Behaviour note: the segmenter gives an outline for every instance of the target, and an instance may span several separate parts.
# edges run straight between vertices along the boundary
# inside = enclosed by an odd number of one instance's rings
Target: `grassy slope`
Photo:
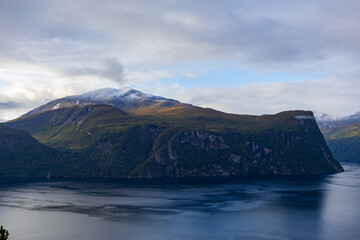
[[[278,161],[291,161],[285,165],[292,168],[304,164],[304,171],[322,169],[326,172],[332,172],[330,165],[323,167],[322,162],[313,161],[313,158],[323,158],[319,149],[323,148],[328,151],[327,147],[316,125],[309,124],[310,134],[305,134],[304,127],[294,116],[307,114],[311,112],[297,111],[284,112],[274,115],[253,116],[245,115],[226,114],[215,110],[195,107],[185,104],[178,103],[171,107],[163,108],[155,106],[135,110],[128,114],[111,106],[103,105],[89,105],[85,107],[75,107],[44,112],[34,115],[17,119],[7,123],[7,125],[28,131],[39,141],[60,151],[70,151],[75,160],[65,161],[68,167],[62,172],[52,173],[60,175],[87,177],[125,177],[129,175],[141,175],[143,171],[154,169],[154,156],[162,152],[172,140],[182,133],[188,131],[203,131],[222,136],[238,154],[248,154],[250,158],[253,153],[240,151],[238,146],[244,146],[249,139],[271,148],[276,152]],[[180,145],[175,144],[176,150],[187,153],[182,156],[183,161],[179,163],[184,169],[201,168],[207,160],[212,159],[216,162],[224,163],[224,159],[220,155],[228,156],[229,152],[223,151],[200,151],[189,146],[183,149]],[[302,136],[309,144],[299,144],[286,153],[279,156],[287,141],[295,136]],[[320,143],[320,147],[316,145],[312,151],[304,149],[312,146],[312,141]],[[234,167],[232,163],[226,163],[225,168]],[[253,174],[260,173],[259,167]],[[336,161],[330,160],[336,165]],[[248,174],[252,174],[251,170]]]
[[[57,157],[57,153],[50,148],[40,143],[28,133],[24,131],[3,126],[0,125],[0,177],[45,177],[51,168],[52,162]]]
[[[325,133],[326,140],[328,144],[336,159],[340,161],[360,162],[360,122],[346,127],[330,131]]]
[[[134,127],[153,125],[169,128],[204,130],[215,132],[234,131],[250,132],[252,133],[261,132],[265,129],[277,127],[292,130],[300,126],[298,122],[293,116],[305,112],[286,112],[275,115],[268,115],[258,116],[227,114],[210,109],[197,108],[193,107],[173,108],[152,112],[150,116],[148,108],[146,110],[147,114],[140,113],[141,110],[136,111],[136,115],[128,115],[117,109],[110,106],[102,105],[88,105],[90,106],[80,108],[76,107],[60,109],[45,112],[27,117],[21,118],[9,122],[6,124],[29,132],[37,139],[41,142],[53,147],[76,150],[88,147],[105,136],[110,136],[121,133]]]

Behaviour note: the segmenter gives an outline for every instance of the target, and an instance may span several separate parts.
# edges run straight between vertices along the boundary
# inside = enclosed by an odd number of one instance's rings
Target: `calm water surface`
[[[346,172],[330,176],[290,179],[246,179],[217,183],[148,184],[130,183],[43,182],[20,184],[0,183],[0,223],[6,226],[10,233],[10,240],[63,240],[67,239],[102,240],[126,239],[131,240],[170,240],[174,239],[235,240],[245,239],[254,240],[315,240],[320,239],[333,240],[360,240],[360,165],[344,164]]]

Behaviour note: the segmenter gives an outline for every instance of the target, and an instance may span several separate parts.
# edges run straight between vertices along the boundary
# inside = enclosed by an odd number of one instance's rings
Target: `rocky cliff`
[[[281,130],[269,132],[257,135],[245,135],[240,132],[228,133],[214,133],[206,131],[195,131],[187,130],[177,132],[162,146],[157,149],[153,149],[151,156],[147,161],[130,174],[132,177],[175,177],[198,176],[226,176],[249,175],[294,175],[323,174],[341,172],[343,167],[334,159],[314,121],[302,122],[305,129],[292,132]]]

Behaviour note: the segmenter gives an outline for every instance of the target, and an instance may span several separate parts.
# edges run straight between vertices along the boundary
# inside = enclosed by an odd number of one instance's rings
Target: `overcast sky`
[[[172,98],[199,106],[209,107],[228,112],[254,114],[273,113],[293,109],[306,109],[340,116],[352,114],[360,110],[360,0],[339,1],[293,0],[232,0],[198,0],[131,0],[127,1],[69,0],[54,1],[44,0],[0,0],[0,121],[14,118],[38,106],[56,98],[106,87],[119,88],[129,86],[145,92]]]

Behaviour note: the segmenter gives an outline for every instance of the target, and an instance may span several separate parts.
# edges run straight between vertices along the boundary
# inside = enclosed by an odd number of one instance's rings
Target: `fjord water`
[[[240,179],[228,181],[206,183],[202,182],[169,183],[165,184],[154,183],[86,182],[65,181],[61,182],[9,183],[0,183],[0,224],[5,225],[10,233],[10,240],[50,240],[78,239],[95,240],[132,239],[136,240],[157,239],[165,240],[178,239],[215,239],[224,240],[228,239],[273,240],[297,239],[302,240],[315,239],[338,240],[360,239],[360,165],[344,163],[345,173],[325,176],[265,179]]]

